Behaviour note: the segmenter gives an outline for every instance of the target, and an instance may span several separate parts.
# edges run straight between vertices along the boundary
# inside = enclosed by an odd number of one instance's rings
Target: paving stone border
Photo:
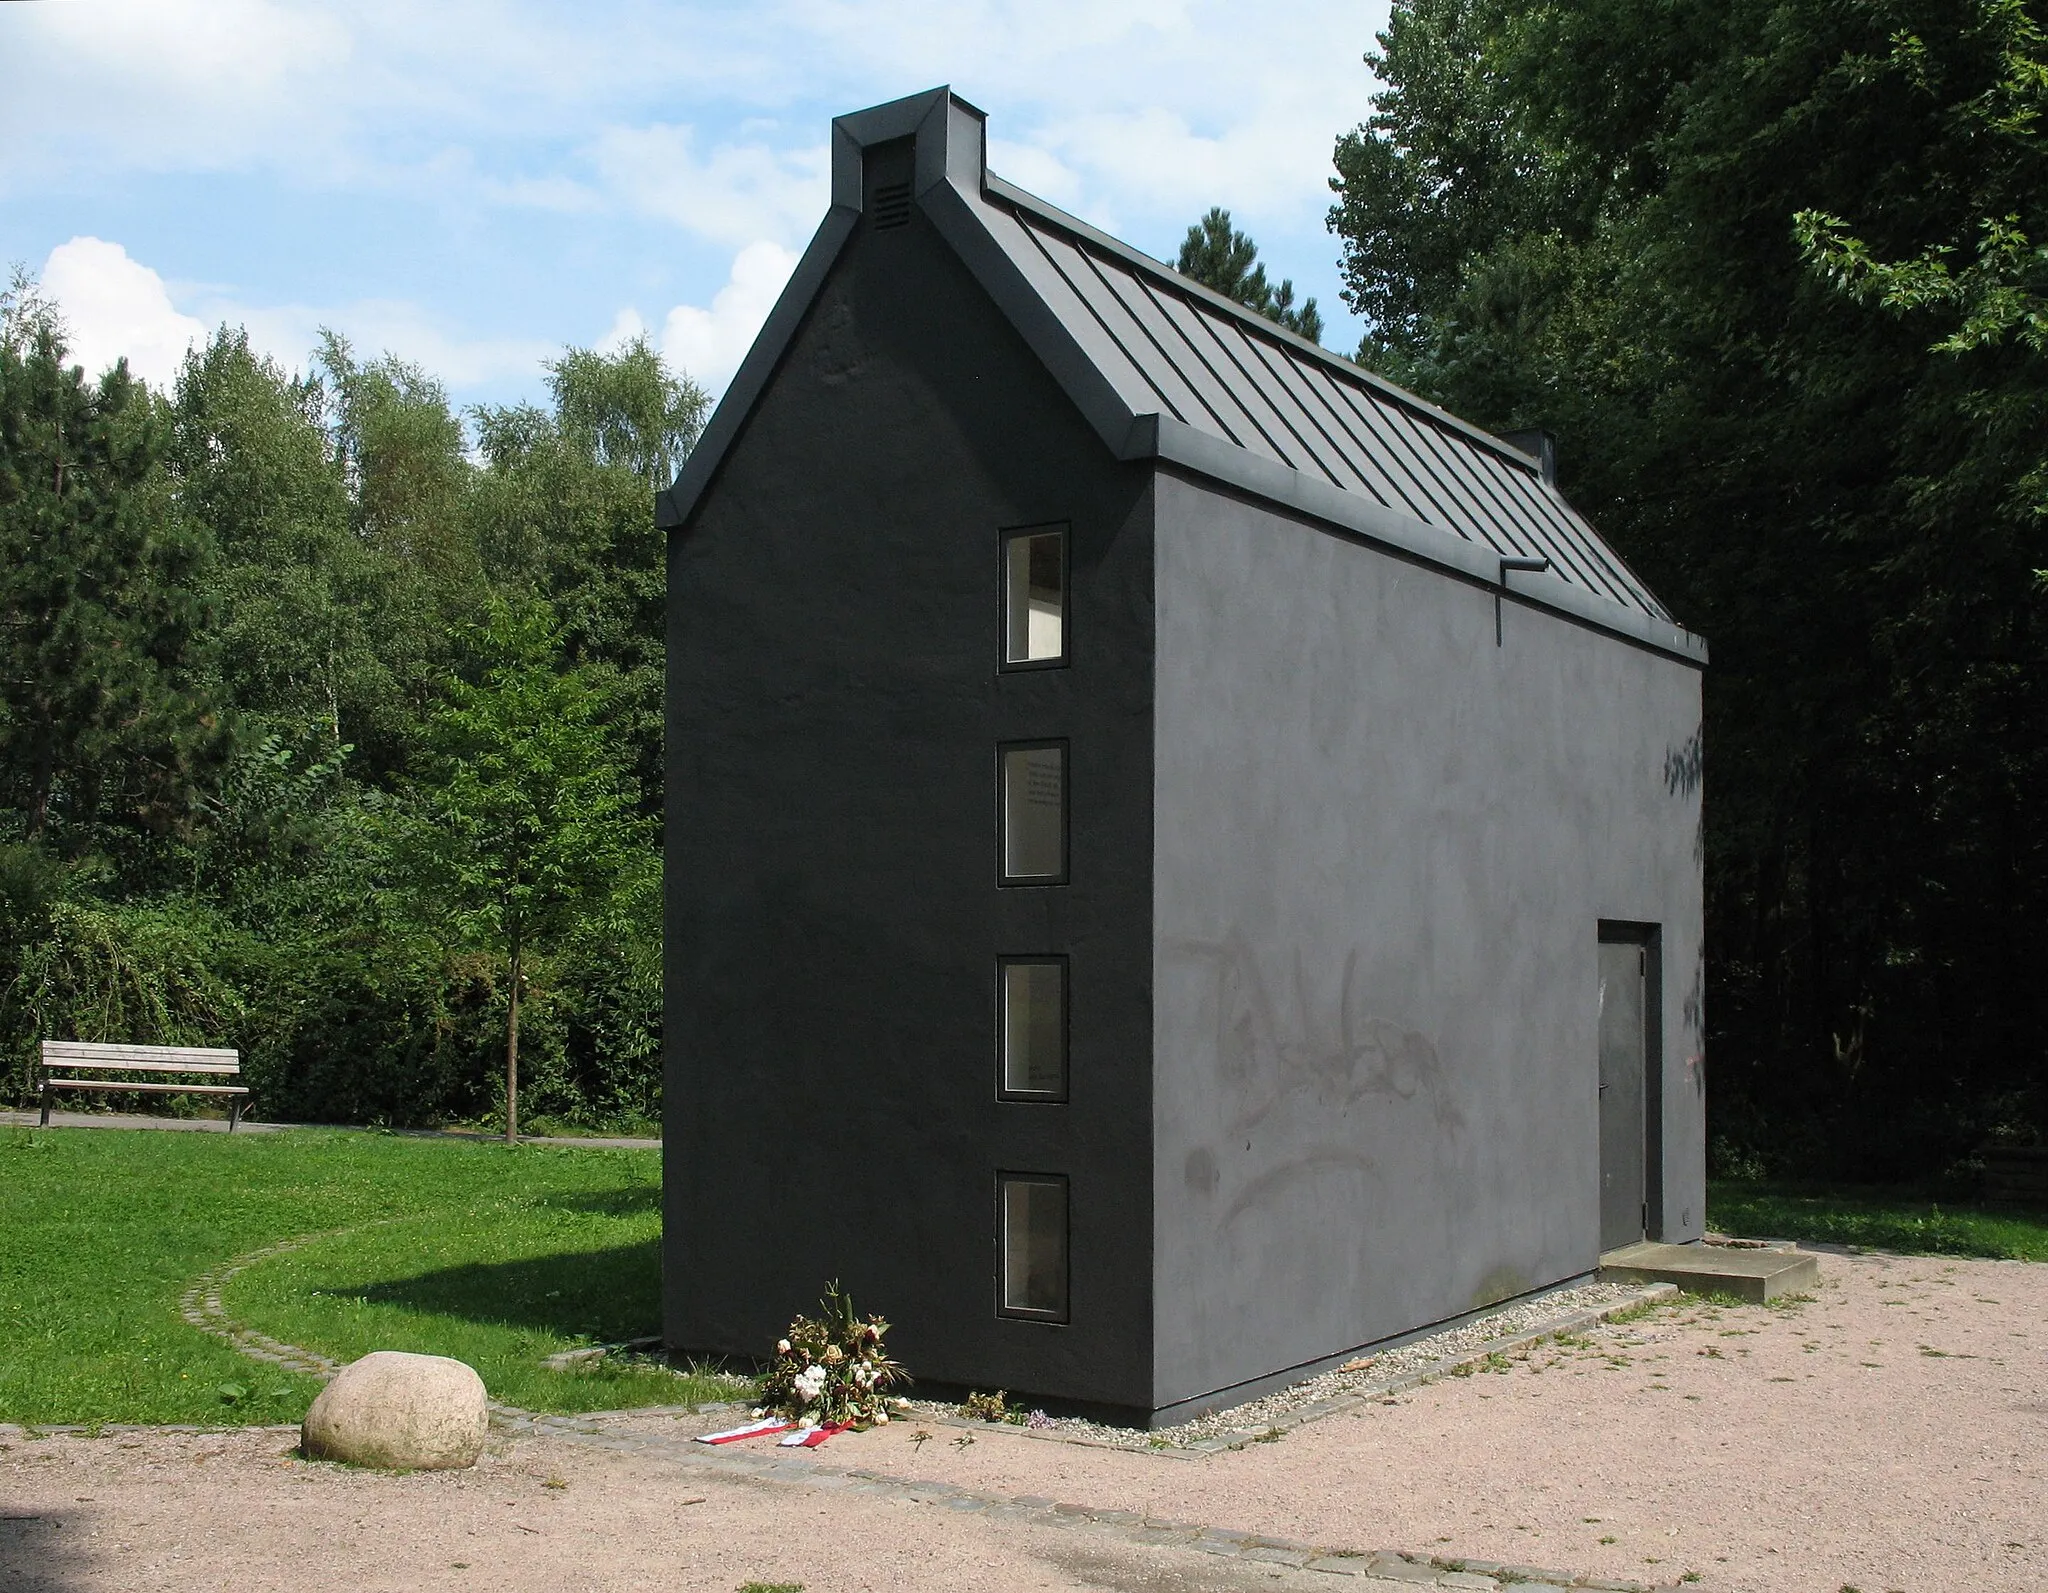
[[[186,1290],[179,1301],[180,1318],[198,1330],[223,1341],[253,1359],[330,1381],[343,1366],[322,1353],[274,1339],[227,1314],[221,1296],[228,1283],[239,1273],[263,1261],[321,1241],[375,1228],[421,1220],[422,1213],[408,1213],[287,1239],[232,1258],[202,1274]],[[502,1414],[518,1417],[530,1414],[519,1408],[492,1401],[487,1404],[494,1418]]]
[[[1657,1593],[1650,1585],[1477,1560],[1331,1546],[1029,1496],[1009,1496],[834,1464],[815,1451],[776,1453],[696,1445],[690,1436],[615,1433],[609,1423],[740,1410],[741,1404],[655,1407],[572,1416],[537,1413],[492,1401],[491,1422],[501,1432],[543,1434],[598,1448],[660,1459],[695,1471],[763,1484],[921,1500],[945,1508],[1038,1525],[1080,1526],[1115,1533],[1129,1542],[1191,1550],[1371,1582],[1437,1586],[1493,1593],[1518,1587],[1592,1590],[1596,1593]],[[266,1259],[375,1223],[291,1238],[238,1256],[200,1275],[179,1299],[184,1321],[253,1358],[325,1379],[341,1369],[330,1357],[264,1335],[228,1316],[221,1293],[236,1274]],[[1376,1384],[1288,1412],[1283,1431],[1411,1389],[1466,1365],[1681,1294],[1675,1286],[1661,1283],[1601,1307],[1576,1311],[1532,1328],[1473,1346]],[[1220,1434],[1176,1450],[1154,1450],[1005,1426],[1010,1433],[1191,1460],[1242,1447],[1267,1431]],[[191,1425],[147,1426],[133,1424],[0,1426],[0,1439],[141,1432],[216,1432],[244,1430]],[[989,1425],[956,1417],[932,1418],[974,1430]]]
[[[569,1371],[581,1366],[587,1366],[616,1355],[643,1355],[658,1351],[664,1342],[658,1334],[614,1343],[601,1343],[574,1348],[542,1357],[539,1364],[549,1371]]]
[[[179,1300],[179,1314],[188,1325],[225,1342],[251,1358],[298,1372],[327,1379],[338,1373],[341,1365],[326,1356],[264,1335],[230,1317],[223,1308],[222,1292],[234,1277],[256,1263],[353,1230],[344,1228],[290,1238],[231,1259],[202,1274],[187,1289]]]

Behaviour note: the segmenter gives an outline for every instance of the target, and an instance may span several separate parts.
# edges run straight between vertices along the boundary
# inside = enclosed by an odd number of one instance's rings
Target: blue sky
[[[542,361],[565,345],[603,345],[639,329],[714,393],[723,387],[826,206],[826,138],[830,116],[945,82],[989,113],[992,168],[1149,252],[1171,259],[1189,221],[1219,202],[1257,239],[1270,270],[1321,301],[1333,348],[1355,348],[1359,327],[1339,301],[1335,241],[1324,228],[1333,139],[1368,116],[1373,82],[1362,61],[1387,5],[1303,2],[1269,12],[1200,0],[754,0],[744,3],[568,0],[23,0],[0,5],[0,262],[26,264],[63,306],[77,358],[95,369],[124,352],[145,377],[167,380],[191,336],[226,320],[290,367],[303,366],[318,327],[334,326],[366,354],[396,352],[443,379],[458,404],[538,396]]]

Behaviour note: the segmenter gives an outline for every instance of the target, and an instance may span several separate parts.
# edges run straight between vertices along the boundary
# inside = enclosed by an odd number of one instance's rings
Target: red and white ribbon
[[[721,1445],[754,1437],[789,1431],[796,1424],[779,1418],[770,1418],[753,1422],[736,1428],[696,1437],[695,1441],[713,1445]]]
[[[778,1447],[798,1447],[815,1448],[833,1436],[850,1428],[853,1423],[844,1422],[811,1427],[804,1427],[781,1438],[778,1443]]]

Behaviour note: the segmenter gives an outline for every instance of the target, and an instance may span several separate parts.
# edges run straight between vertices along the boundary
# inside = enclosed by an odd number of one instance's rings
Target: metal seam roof
[[[1670,613],[1569,505],[1540,479],[1534,460],[1202,287],[992,175],[971,200],[996,239],[1136,415],[1155,410],[1238,448],[1418,520],[1501,557],[1547,557],[1558,580],[1667,623]]]
[[[987,171],[984,114],[944,87],[834,119],[831,208],[676,479],[655,501],[658,526],[686,528],[840,258],[863,235],[865,150],[886,141],[914,138],[913,205],[961,259],[1117,457],[1183,471],[1493,588],[1503,600],[1546,609],[1699,668],[1708,658],[1704,640],[1684,630],[1622,559],[1562,497],[1531,455],[1207,288]],[[1548,570],[1509,578],[1509,559],[1546,558]]]

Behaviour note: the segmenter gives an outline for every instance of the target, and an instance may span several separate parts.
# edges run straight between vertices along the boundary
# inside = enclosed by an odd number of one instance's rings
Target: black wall
[[[833,1277],[897,1325],[891,1348],[922,1379],[1147,1411],[1151,1390],[1151,491],[1146,468],[1113,460],[915,208],[905,228],[857,231],[690,524],[671,535],[669,569],[665,1335],[674,1350],[761,1355]],[[995,1306],[997,1170],[1059,1172],[1071,1178],[1071,1321],[1066,1326],[999,1318]],[[1063,1105],[1001,1103],[996,1090],[996,970],[999,953],[1070,955],[1070,1101]],[[1007,739],[1069,738],[1070,884],[999,889],[995,747]],[[1059,520],[1071,523],[1070,666],[999,673],[999,528]]]

